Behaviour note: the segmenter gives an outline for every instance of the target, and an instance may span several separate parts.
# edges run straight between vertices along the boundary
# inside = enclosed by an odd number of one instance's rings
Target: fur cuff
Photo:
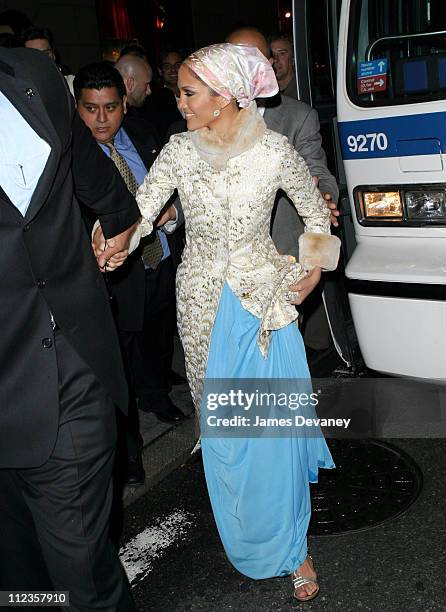
[[[304,233],[299,238],[299,262],[305,270],[310,270],[316,267],[320,267],[324,270],[331,271],[336,269],[339,257],[341,242],[338,237],[329,234],[317,233]]]

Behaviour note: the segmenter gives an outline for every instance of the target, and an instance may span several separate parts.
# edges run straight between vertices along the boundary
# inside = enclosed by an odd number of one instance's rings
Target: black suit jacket
[[[139,108],[129,107],[128,112],[129,116],[137,116],[153,124],[158,134],[160,141],[164,141],[166,132],[170,124],[181,119],[181,115],[177,107],[175,96],[169,89],[151,84],[152,92],[145,100],[143,106]]]
[[[24,218],[4,192],[0,189],[0,319],[2,328],[0,350],[0,467],[29,467],[41,465],[48,459],[56,441],[59,414],[58,371],[55,349],[50,344],[52,334],[50,311],[70,343],[96,375],[114,401],[126,411],[127,393],[116,333],[103,280],[97,266],[73,190],[73,176],[80,198],[99,216],[106,237],[112,237],[139,219],[139,210],[118,174],[110,170],[89,131],[78,118],[73,121],[73,103],[64,81],[55,64],[38,50],[0,48],[0,89],[33,128],[51,147],[50,155]]]
[[[115,298],[113,306],[119,329],[127,331],[139,331],[143,329],[144,315],[145,289],[145,272],[141,257],[142,247],[130,255],[122,267],[107,275],[107,281],[110,292]],[[156,133],[152,124],[133,115],[126,115],[122,125],[140,157],[148,172],[159,151],[159,145]],[[177,261],[181,255],[182,245],[179,240],[179,236],[175,233],[166,235],[174,266],[176,267]]]
[[[141,247],[129,256],[124,265],[107,275],[107,283],[109,291],[114,298],[113,302],[113,308],[117,324],[120,330],[131,331],[139,331],[143,329],[145,293],[145,271],[141,256]],[[147,170],[149,170],[159,151],[159,145],[157,135],[151,124],[137,117],[132,117],[125,116],[122,126],[125,130]],[[109,164],[114,168],[113,162],[101,151]]]

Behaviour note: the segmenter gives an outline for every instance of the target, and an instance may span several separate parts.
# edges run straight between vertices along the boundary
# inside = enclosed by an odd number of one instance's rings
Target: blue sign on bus
[[[360,62],[358,68],[358,78],[362,78],[366,77],[383,75],[387,73],[388,62],[386,57],[374,60],[365,62]]]

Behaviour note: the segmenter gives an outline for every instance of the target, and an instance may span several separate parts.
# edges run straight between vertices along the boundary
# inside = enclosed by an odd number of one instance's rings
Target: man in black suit
[[[169,398],[170,384],[169,380],[173,350],[173,335],[175,323],[175,301],[174,268],[171,252],[175,245],[175,240],[158,229],[157,236],[161,244],[160,259],[157,264],[143,263],[141,248],[131,255],[121,269],[110,275],[110,289],[116,300],[118,326],[130,375],[131,387],[139,398],[139,406],[144,410],[154,412],[160,420],[170,423],[177,423],[185,417]],[[79,115],[91,131],[99,146],[127,175],[129,189],[136,188],[144,179],[158,152],[158,142],[150,124],[139,118],[126,116],[126,88],[120,73],[104,61],[86,66],[78,73],[74,82],[74,88]],[[129,440],[131,450],[136,451],[133,441]]]
[[[69,590],[71,610],[135,611],[122,567],[108,537],[108,523],[111,504],[111,478],[116,438],[115,405],[127,411],[127,392],[117,337],[105,287],[73,191],[73,181],[80,199],[96,213],[109,240],[114,236],[115,250],[124,250],[139,214],[138,207],[113,167],[105,163],[87,129],[73,113],[72,99],[57,66],[41,52],[25,49],[0,49],[0,211],[1,277],[0,318],[2,325],[0,384],[0,590]]]

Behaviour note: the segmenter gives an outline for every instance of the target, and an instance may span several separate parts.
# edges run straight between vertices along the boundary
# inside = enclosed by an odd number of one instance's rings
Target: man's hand
[[[105,239],[100,226],[95,232],[92,245],[99,267],[103,272],[113,270],[122,265],[128,255],[128,248],[131,236],[138,226],[138,221],[125,231],[109,239]]]
[[[332,196],[330,193],[321,191],[321,194],[325,202],[331,213],[330,221],[333,226],[337,227],[339,226],[339,222],[337,218],[340,214],[340,212],[337,208],[337,204],[332,200]],[[316,186],[318,186],[319,179],[317,176],[313,176],[313,181]]]
[[[295,285],[290,285],[288,289],[296,295],[291,296],[290,303],[296,305],[300,305],[308,296],[312,292],[319,282],[321,277],[321,267],[317,267],[312,270],[302,279]]]
[[[97,259],[105,250],[106,248],[106,241],[102,229],[99,224],[93,235],[92,244],[93,251]]]
[[[332,195],[329,193],[320,192],[325,201],[327,206],[330,210],[331,214],[330,219],[331,224],[336,227],[340,226],[337,218],[340,214],[340,212],[337,208],[337,204],[332,200]]]
[[[155,221],[154,224],[155,227],[160,227],[164,225],[170,220],[175,220],[177,217],[177,213],[176,208],[172,205],[171,204],[166,210],[162,211]]]

